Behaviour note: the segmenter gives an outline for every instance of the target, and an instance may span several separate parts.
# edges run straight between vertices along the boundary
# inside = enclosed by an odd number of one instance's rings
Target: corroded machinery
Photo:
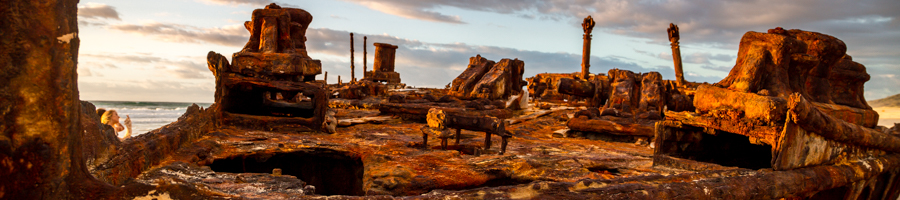
[[[799,30],[784,30],[779,27],[766,33],[748,32],[742,38],[736,65],[725,79],[713,85],[704,84],[697,88],[693,101],[696,111],[665,112],[665,120],[656,124],[654,164],[685,169],[708,168],[713,165],[732,166],[754,169],[769,168],[784,173],[806,170],[807,176],[821,177],[817,179],[795,179],[784,178],[778,181],[794,181],[779,190],[792,191],[797,195],[817,198],[841,196],[845,199],[879,199],[898,195],[900,172],[897,156],[900,151],[900,137],[875,130],[879,115],[867,105],[862,95],[862,86],[869,78],[864,66],[855,62],[845,53],[846,47],[842,41],[829,35]],[[766,180],[756,180],[764,182],[747,184],[768,184]],[[698,165],[696,161],[707,163]]]
[[[221,55],[211,51],[208,55],[208,66],[216,78],[216,90],[215,99],[220,115],[218,121],[224,124],[250,126],[270,129],[278,127],[300,128],[305,127],[315,129],[321,128],[326,120],[327,99],[326,92],[315,81],[315,76],[322,73],[320,61],[310,58],[307,54],[305,43],[305,32],[313,17],[305,10],[293,8],[283,8],[273,3],[262,9],[253,10],[252,21],[245,22],[245,26],[251,34],[249,41],[241,51],[233,54],[231,64]]]
[[[369,80],[375,82],[385,82],[389,84],[399,84],[401,81],[400,77],[398,73],[394,71],[395,60],[396,50],[398,46],[385,43],[375,43],[372,45],[376,46],[374,66],[372,71],[364,71],[364,79]]]
[[[524,71],[524,61],[516,59],[503,59],[499,62],[495,62],[482,57],[479,54],[474,57],[470,57],[468,68],[452,81],[449,94],[462,99],[473,99],[478,98],[494,100],[495,99],[504,99],[516,95],[520,95],[524,92],[521,88],[528,83],[522,79]]]
[[[882,133],[872,128],[876,118],[860,94],[868,76],[864,67],[845,54],[843,42],[823,34],[793,30],[772,29],[769,33],[748,32],[743,39],[735,68],[727,79],[714,85],[687,83],[691,90],[677,89],[698,98],[689,101],[692,108],[679,113],[670,107],[656,127],[656,146],[555,136],[577,112],[562,106],[547,110],[509,111],[503,100],[460,100],[446,94],[448,89],[417,89],[398,99],[394,94],[386,101],[355,101],[365,109],[334,108],[343,123],[335,134],[295,134],[297,131],[260,127],[216,126],[223,117],[259,117],[256,123],[285,122],[292,117],[266,111],[256,115],[224,112],[217,103],[205,109],[193,104],[176,122],[118,143],[103,141],[116,133],[103,127],[89,102],[77,103],[77,0],[50,0],[42,4],[12,0],[9,9],[0,9],[11,23],[0,23],[0,29],[19,33],[0,38],[0,55],[36,55],[18,58],[0,56],[14,70],[0,70],[0,77],[8,77],[9,84],[0,84],[0,94],[11,101],[0,101],[7,121],[0,129],[0,199],[438,199],[449,198],[472,199],[896,199],[900,194],[900,128],[881,128]],[[274,102],[289,101],[285,91],[301,91],[297,85],[322,83],[286,80],[248,69],[243,74],[233,73],[220,56],[211,56],[211,65],[220,85],[217,100],[227,102],[223,94],[261,90]],[[623,96],[630,100],[608,106],[618,112],[603,117],[653,116],[655,112],[653,94],[636,95],[660,85],[652,72],[641,75],[621,71],[608,74],[609,88],[631,85],[632,89],[610,94],[604,106]],[[419,144],[422,128],[436,128],[443,137],[457,128],[459,144],[437,150],[435,142]],[[380,123],[347,122],[381,117],[391,112],[415,115],[431,120],[411,121],[388,117]],[[511,145],[496,144],[484,149],[490,132],[503,137],[505,132],[517,138]],[[482,151],[506,147],[505,155]],[[56,98],[40,98],[29,91],[38,91]],[[48,11],[30,15],[17,14],[36,10]],[[60,37],[58,42],[46,43],[46,38]]]
[[[677,80],[663,80],[661,74],[657,72],[637,73],[628,70],[612,69],[606,74],[589,74],[587,64],[583,64],[581,76],[539,76],[532,81],[544,83],[529,85],[530,90],[543,91],[540,95],[552,98],[554,93],[558,94],[569,95],[578,99],[585,99],[587,108],[577,114],[566,123],[571,130],[579,131],[629,136],[635,136],[645,139],[653,137],[654,124],[663,118],[666,110],[675,111],[688,111],[694,109],[692,102],[693,92],[698,84],[684,81],[681,70],[680,54],[678,48],[678,27],[671,23],[668,33],[673,49]],[[589,16],[585,21],[585,48],[589,48],[590,39],[588,26],[592,20]]]

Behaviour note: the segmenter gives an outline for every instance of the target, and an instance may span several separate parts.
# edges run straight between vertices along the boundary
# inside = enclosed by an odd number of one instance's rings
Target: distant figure
[[[111,109],[105,111],[101,116],[101,123],[109,125],[113,127],[116,132],[120,132],[127,129],[125,136],[120,139],[123,140],[130,138],[132,133],[132,123],[130,119],[130,116],[126,115],[126,118],[124,122],[124,127],[119,121],[120,117],[118,115],[117,111]],[[102,109],[98,109],[98,113],[104,109],[100,108]]]

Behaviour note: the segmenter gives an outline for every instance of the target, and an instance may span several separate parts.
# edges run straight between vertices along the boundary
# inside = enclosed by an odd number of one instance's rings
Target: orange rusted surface
[[[0,72],[12,84],[0,86],[13,102],[0,102],[6,117],[17,123],[0,126],[0,198],[5,199],[472,199],[795,199],[807,198],[896,199],[900,192],[900,157],[896,135],[878,132],[865,125],[873,118],[863,100],[834,101],[834,97],[858,96],[860,90],[828,95],[822,89],[834,84],[809,84],[824,80],[866,80],[862,65],[837,66],[853,76],[828,78],[834,63],[850,61],[841,42],[830,36],[797,30],[772,29],[769,34],[747,33],[741,45],[738,64],[727,79],[707,91],[695,90],[696,83],[674,84],[653,72],[637,74],[622,70],[610,70],[609,101],[602,107],[573,108],[538,102],[544,110],[527,105],[512,106],[518,94],[509,88],[521,83],[522,62],[504,59],[507,65],[463,75],[481,76],[477,81],[459,84],[463,89],[410,89],[360,94],[365,89],[349,89],[354,99],[330,99],[322,83],[314,80],[315,70],[301,38],[312,17],[304,11],[271,4],[253,13],[253,21],[245,23],[252,36],[246,47],[235,55],[251,55],[234,65],[215,52],[208,53],[209,68],[216,77],[216,103],[205,109],[193,104],[176,122],[119,143],[103,141],[109,135],[90,113],[91,105],[77,101],[75,60],[31,56],[23,60],[3,60],[15,67]],[[42,46],[41,40],[76,30],[76,1],[48,1],[42,4],[13,0],[7,11],[13,22],[0,25],[5,30],[34,33],[1,38],[3,55],[46,54],[56,58],[77,58],[77,39]],[[461,129],[455,143],[443,149],[437,140],[421,141],[429,109],[458,113],[440,118],[441,126]],[[639,124],[633,132],[647,136],[652,123],[653,143],[627,141],[569,130],[573,125],[617,127]],[[754,117],[736,103],[701,109],[694,114],[686,103],[735,99],[788,98],[786,106],[752,107],[766,111]],[[489,135],[479,131],[502,132],[512,143],[484,143]],[[460,93],[505,98],[461,100],[452,96]],[[284,61],[258,69],[240,65],[268,60]],[[718,98],[689,100],[693,95],[718,89],[725,92],[708,94]],[[29,10],[49,10],[60,15],[18,15]],[[51,98],[37,98],[26,91],[46,91]],[[805,69],[800,75],[780,73],[792,69]],[[836,86],[861,89],[861,82]],[[377,69],[393,71],[393,66],[381,65]],[[772,77],[761,78],[761,72],[774,72]],[[774,113],[780,109],[786,111],[783,118]],[[505,154],[500,154],[498,146],[507,146]],[[111,145],[116,149],[103,149],[101,145]],[[337,122],[356,121],[336,126]]]

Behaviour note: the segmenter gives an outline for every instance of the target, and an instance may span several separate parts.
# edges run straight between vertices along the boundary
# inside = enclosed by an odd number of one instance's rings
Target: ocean
[[[96,108],[103,108],[116,110],[121,118],[119,122],[123,123],[127,116],[131,116],[132,124],[133,136],[143,134],[171,123],[177,120],[180,116],[184,114],[187,108],[194,103],[174,102],[146,102],[124,101],[88,101],[94,104]],[[208,107],[213,103],[195,103],[204,108]],[[123,137],[126,131],[118,132],[119,137]]]

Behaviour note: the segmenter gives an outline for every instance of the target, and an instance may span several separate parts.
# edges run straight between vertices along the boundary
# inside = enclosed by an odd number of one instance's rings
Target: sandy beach
[[[900,123],[900,107],[876,107],[872,109],[879,113],[879,120],[878,125],[880,126],[884,126],[889,128],[894,126],[894,123]]]

